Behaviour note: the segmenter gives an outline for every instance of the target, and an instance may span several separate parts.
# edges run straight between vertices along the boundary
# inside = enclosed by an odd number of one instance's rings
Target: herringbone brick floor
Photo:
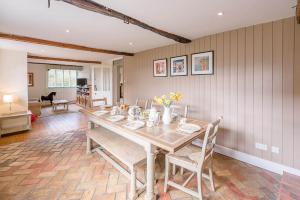
[[[68,113],[57,116],[52,116],[41,118],[35,123],[31,132],[27,133],[26,137],[9,136],[0,139],[0,168],[0,199],[6,200],[13,199],[27,200],[76,199],[115,200],[126,199],[129,181],[108,163],[96,154],[87,155],[85,152],[86,146],[85,128],[87,119],[80,113]],[[264,199],[269,200],[276,199],[279,186],[279,176],[221,155],[216,155],[214,162],[215,179],[217,192],[210,192],[205,182],[203,189],[207,199],[236,200]],[[160,199],[184,200],[193,199],[188,195],[172,188],[170,188],[168,193],[163,193],[163,176],[164,164],[163,155],[159,155],[157,159],[156,170],[156,176],[158,179],[156,191],[159,193]],[[139,171],[139,176],[143,177],[144,171],[142,167]],[[177,174],[174,179],[178,181],[182,181],[181,177]],[[189,186],[195,187],[196,181],[192,180]],[[9,137],[14,137],[14,140],[10,140]],[[185,176],[189,176],[186,172]]]

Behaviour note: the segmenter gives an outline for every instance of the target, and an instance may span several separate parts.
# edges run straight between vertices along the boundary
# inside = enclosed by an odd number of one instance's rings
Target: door
[[[112,66],[106,65],[102,65],[98,67],[93,67],[92,72],[92,85],[94,86],[93,90],[93,94],[92,98],[94,99],[107,98],[107,101],[108,105],[112,105]],[[101,102],[95,102],[94,101],[93,106],[98,106],[104,104]]]

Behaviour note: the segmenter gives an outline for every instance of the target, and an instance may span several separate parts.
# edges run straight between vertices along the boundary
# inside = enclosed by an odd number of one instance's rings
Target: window
[[[48,72],[48,86],[49,88],[54,87],[76,87],[77,74],[76,70],[71,70],[53,69],[49,69]]]

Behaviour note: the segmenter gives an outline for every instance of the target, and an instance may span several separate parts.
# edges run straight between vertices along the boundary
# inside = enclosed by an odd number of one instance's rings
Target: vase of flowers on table
[[[176,103],[180,101],[182,99],[182,95],[178,92],[172,92],[167,95],[163,95],[160,97],[155,97],[154,99],[157,104],[164,106],[164,111],[162,119],[163,123],[167,125],[171,123],[172,119],[171,112],[171,106]]]

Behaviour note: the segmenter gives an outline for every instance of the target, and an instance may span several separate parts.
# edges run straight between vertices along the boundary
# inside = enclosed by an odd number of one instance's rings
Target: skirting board
[[[216,146],[216,152],[221,154],[235,159],[244,162],[255,166],[281,175],[285,172],[299,176],[300,176],[300,170],[290,167],[280,164],[270,161],[254,156],[238,151],[222,146],[218,145],[216,145]],[[192,143],[195,145],[202,147],[202,143],[201,140],[196,140]]]

